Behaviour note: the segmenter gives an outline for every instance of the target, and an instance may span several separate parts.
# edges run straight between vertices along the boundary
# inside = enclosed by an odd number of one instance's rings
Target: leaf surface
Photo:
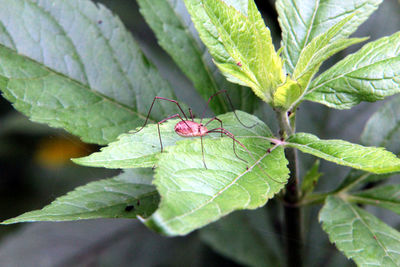
[[[400,266],[400,233],[364,210],[357,207],[337,197],[329,196],[326,200],[324,207],[320,210],[319,218],[322,223],[324,231],[328,233],[330,241],[336,245],[338,249],[342,251],[347,257],[352,259],[356,262],[358,266]]]
[[[282,147],[278,147],[270,153],[266,152],[271,146],[269,142],[263,138],[272,136],[266,125],[259,121],[257,125],[250,129],[239,126],[229,129],[235,136],[251,153],[246,152],[241,146],[236,145],[237,158],[233,150],[231,138],[224,138],[204,139],[203,146],[207,170],[202,159],[202,148],[200,140],[187,140],[179,142],[174,146],[166,147],[166,152],[158,155],[155,184],[161,196],[161,202],[159,208],[145,223],[152,228],[167,235],[184,235],[224,216],[235,210],[244,209],[254,209],[262,206],[271,198],[282,189],[288,178],[289,171]],[[245,162],[237,157],[243,158]]]
[[[251,87],[256,95],[266,102],[271,102],[272,98],[272,92],[276,89],[277,85],[283,82],[284,76],[282,69],[282,61],[275,51],[271,38],[270,31],[265,25],[261,16],[253,0],[248,0],[247,13],[243,10],[239,10],[225,2],[220,0],[216,1],[210,0],[198,1],[200,0],[185,0],[185,3],[201,38],[208,48],[216,64],[229,81]]]
[[[400,32],[367,44],[357,52],[348,56],[323,73],[314,80],[310,86],[306,99],[311,101],[318,102],[333,108],[342,109],[348,109],[358,104],[362,101],[372,102],[383,99],[386,97],[400,92]]]
[[[307,153],[341,165],[349,166],[353,168],[380,174],[400,171],[400,159],[390,152],[380,147],[366,147],[341,140],[322,140],[312,134],[304,133],[296,133],[288,138],[287,145],[298,149],[305,153]]]
[[[142,124],[152,100],[156,95],[174,99],[173,92],[169,85],[159,74],[153,65],[147,60],[130,34],[122,24],[120,20],[102,5],[96,5],[87,0],[79,1],[57,0],[19,0],[13,1],[1,0],[0,21],[0,89],[5,97],[20,111],[35,121],[49,124],[54,127],[61,127],[72,133],[81,137],[86,142],[105,144],[115,139],[118,135]],[[155,110],[151,119],[161,118],[167,113],[173,113],[175,107],[163,103]]]
[[[9,224],[23,222],[46,221],[63,221],[102,218],[136,218],[136,214],[147,218],[157,207],[159,200],[159,196],[155,188],[152,184],[152,171],[149,169],[141,169],[137,170],[129,170],[113,178],[93,182],[77,188],[66,195],[58,198],[53,202],[42,209],[25,213],[15,218],[4,221],[2,224]]]
[[[324,1],[314,0],[277,0],[276,5],[279,16],[279,21],[282,31],[282,40],[283,54],[285,61],[285,66],[288,73],[293,74],[295,68],[299,61],[300,55],[307,45],[317,36],[325,32],[344,18],[352,15],[354,16],[349,23],[344,26],[331,40],[331,43],[338,39],[345,38],[349,36],[369,17],[371,13],[377,9],[382,0],[339,1],[335,0],[328,0]]]
[[[249,112],[254,110],[256,98],[249,89],[235,84],[229,83],[216,68],[206,47],[201,41],[197,32],[191,20],[183,1],[167,0],[140,0],[139,3],[141,12],[156,35],[159,43],[171,56],[180,68],[191,81],[197,90],[205,100],[218,91],[222,89],[226,89],[233,101],[234,107]],[[210,108],[217,114],[225,113],[232,110],[231,109],[222,94],[210,102]],[[240,1],[235,6],[240,8]],[[237,1],[232,1],[233,5]]]

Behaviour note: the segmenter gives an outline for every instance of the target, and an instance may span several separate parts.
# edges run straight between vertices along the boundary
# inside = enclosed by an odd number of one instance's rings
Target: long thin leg
[[[216,120],[220,122],[220,126],[222,126],[219,128],[223,128],[223,123],[219,118],[215,117],[211,118],[206,124],[203,125],[206,126],[213,121]],[[223,135],[221,131],[221,133],[221,138]]]
[[[225,129],[223,128],[217,128],[210,130],[206,133],[213,132],[218,132],[216,133],[222,132],[229,137],[235,142],[242,146],[251,157],[253,160],[257,162],[256,158],[255,157],[252,152],[249,151],[241,142],[236,139],[234,135]],[[270,179],[275,182],[282,184],[284,184],[284,182],[282,182],[278,181],[270,176],[260,165],[261,164],[257,164],[257,165],[262,172]],[[234,149],[235,155],[240,159],[242,160],[236,153]],[[268,153],[272,152],[271,151],[270,148],[267,152]]]
[[[190,117],[192,121],[193,123],[194,121],[194,116],[192,112],[192,109],[191,108],[187,109],[189,110]]]
[[[238,159],[239,159],[247,163],[247,161],[240,157],[238,155],[236,151],[235,142],[236,142],[240,145],[249,153],[251,153],[245,146],[234,137],[234,135],[225,129],[223,128],[216,128],[209,131],[208,130],[208,134],[210,132],[221,133],[221,135],[224,134],[230,137],[233,141],[233,149],[234,153]]]
[[[185,122],[185,120],[181,117],[179,113],[168,117],[157,123],[159,137],[161,150],[161,154],[163,151],[163,146],[161,137],[160,126],[159,128],[160,124],[161,124],[170,119],[178,117],[183,121]]]
[[[188,120],[187,116],[186,115],[179,104],[176,100],[173,100],[161,97],[156,96],[153,100],[148,113],[144,124],[140,129],[131,133],[136,133],[141,131],[146,125],[147,123],[151,112],[154,104],[157,99],[162,100],[168,101],[176,104],[181,112],[182,112],[183,116]]]
[[[203,136],[200,136],[201,144],[202,154],[202,158],[205,169],[208,169],[205,162],[205,156],[204,149],[203,140]]]
[[[222,93],[224,93],[228,100],[230,106],[236,118],[239,122],[240,124],[246,128],[253,128],[253,127],[258,124],[256,123],[250,126],[247,126],[241,122],[241,121],[236,113],[235,108],[234,110],[233,104],[227,92],[228,91],[224,89],[222,90],[221,90],[211,96],[210,97],[208,100],[202,115],[200,123],[201,123],[205,115],[205,113],[211,100],[216,96]]]

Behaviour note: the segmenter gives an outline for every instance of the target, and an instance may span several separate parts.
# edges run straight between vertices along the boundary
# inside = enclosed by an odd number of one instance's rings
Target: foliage
[[[106,146],[100,151],[72,161],[81,165],[114,169],[124,169],[122,174],[79,187],[40,210],[28,212],[2,223],[76,220],[98,218],[137,218],[149,228],[169,236],[186,235],[215,221],[230,231],[243,227],[244,231],[237,235],[229,235],[231,242],[222,242],[228,235],[209,227],[200,230],[201,239],[219,252],[241,263],[257,266],[263,264],[282,265],[282,252],[264,238],[257,239],[254,220],[262,218],[259,211],[235,214],[222,218],[236,210],[256,209],[270,203],[272,198],[283,199],[286,219],[295,217],[300,234],[302,206],[323,203],[319,216],[323,229],[337,248],[359,265],[400,266],[400,233],[358,205],[372,205],[399,213],[398,184],[378,186],[365,191],[365,183],[385,182],[392,174],[400,171],[400,159],[396,156],[400,151],[398,110],[400,98],[394,97],[384,104],[369,120],[362,134],[361,145],[338,139],[322,139],[313,134],[296,132],[297,107],[306,100],[320,103],[335,109],[349,109],[362,102],[373,102],[398,93],[400,89],[400,32],[372,41],[318,75],[321,66],[328,58],[352,45],[362,42],[368,38],[348,38],[383,2],[378,0],[338,1],[297,1],[278,0],[276,4],[282,33],[281,49],[275,50],[271,34],[253,0],[138,0],[141,13],[154,32],[160,45],[187,77],[204,102],[217,93],[208,105],[218,119],[202,118],[207,110],[192,122],[203,123],[211,132],[206,136],[187,139],[176,134],[174,127],[180,120],[169,120],[159,125],[159,121],[177,113],[186,118],[173,102],[152,99],[156,96],[174,100],[178,98],[169,83],[145,54],[118,18],[102,5],[86,0],[79,1],[57,0],[0,0],[0,89],[3,95],[15,108],[35,122],[45,123],[52,127],[61,128],[87,142]],[[297,150],[337,164],[354,168],[339,186],[326,193],[314,193],[316,183],[324,178],[318,159],[299,184]],[[279,132],[274,134],[267,125],[253,113],[261,101],[271,106],[276,116]],[[259,247],[251,253],[240,253],[238,242]],[[237,111],[232,110],[221,89],[227,90]],[[289,229],[286,235],[289,248],[297,236]],[[288,255],[289,262],[301,262],[300,252]],[[154,106],[144,126],[152,102]]]

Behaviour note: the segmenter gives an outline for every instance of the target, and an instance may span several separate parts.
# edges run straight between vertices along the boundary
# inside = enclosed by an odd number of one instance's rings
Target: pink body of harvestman
[[[199,123],[194,121],[194,117],[191,109],[189,107],[190,121],[179,104],[176,100],[174,100],[156,96],[153,100],[146,118],[144,125],[140,129],[132,133],[136,133],[140,131],[145,127],[147,123],[154,104],[156,100],[162,100],[171,102],[176,104],[181,112],[184,118],[178,113],[168,117],[162,120],[157,123],[159,137],[161,149],[161,152],[163,152],[163,147],[159,125],[170,119],[178,117],[182,120],[176,124],[174,128],[175,132],[180,136],[185,137],[200,137],[201,141],[203,163],[205,168],[207,168],[205,161],[203,143],[203,137],[211,133],[221,133],[221,137],[223,134],[229,137],[233,140],[233,150],[237,158],[245,162],[247,162],[238,156],[236,152],[235,146],[235,142],[245,149],[250,155],[251,153],[245,146],[234,137],[234,135],[227,130],[223,128],[223,122],[218,118],[216,116],[212,118],[205,124],[202,123],[205,113],[210,102],[214,97],[222,93],[225,94],[237,120],[246,128],[253,128],[256,124],[249,126],[244,125],[240,120],[234,110],[232,102],[228,95],[226,90],[220,90],[209,98],[206,105],[201,119]],[[209,130],[207,129],[207,125],[215,120],[218,121],[221,127],[216,128]]]

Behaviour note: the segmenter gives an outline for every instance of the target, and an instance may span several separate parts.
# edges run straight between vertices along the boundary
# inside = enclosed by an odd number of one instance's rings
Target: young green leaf
[[[320,160],[318,159],[308,171],[304,177],[304,179],[301,186],[302,197],[306,196],[307,195],[313,191],[319,179],[322,175],[323,174],[319,172],[320,162]]]
[[[341,165],[349,166],[353,168],[380,174],[400,171],[400,159],[393,154],[380,147],[366,147],[341,140],[322,140],[314,135],[306,133],[296,133],[288,138],[287,142],[287,146],[296,148],[305,153],[307,153]]]
[[[157,124],[148,125],[137,133],[133,132],[119,136],[117,141],[111,143],[106,147],[101,149],[101,151],[85,157],[72,160],[78,164],[86,166],[112,168],[124,168],[153,167],[157,162],[156,155],[160,153],[160,145]],[[160,125],[160,132],[164,148],[176,144],[177,141],[185,139],[174,132],[174,126],[181,120],[170,120]],[[254,135],[252,129],[246,130],[237,120],[233,112],[218,116],[218,118],[223,121],[223,126],[234,134],[239,133],[243,135]],[[265,125],[254,116],[237,110],[238,117],[249,125],[258,124]],[[206,126],[210,129],[216,128],[221,126],[216,120]],[[206,118],[204,122],[208,121]]]
[[[360,38],[345,39],[345,38],[332,41],[345,26],[345,25],[349,23],[354,16],[354,14],[345,18],[333,26],[326,32],[321,34],[316,37],[302,50],[292,77],[283,85],[277,89],[274,95],[274,106],[279,107],[284,110],[290,110],[303,96],[312,78],[318,71],[322,63],[332,55],[346,48],[351,45],[358,43],[364,40]]]
[[[232,82],[251,87],[257,96],[270,104],[272,100],[272,94],[276,87],[284,81],[284,74],[282,70],[282,62],[275,50],[271,39],[270,32],[265,25],[261,16],[253,0],[248,0],[247,14],[234,8],[221,0],[205,0],[201,1],[195,0],[184,0],[192,17],[194,23],[200,34],[200,36],[212,55],[216,64],[227,78]]]
[[[333,108],[342,109],[347,109],[363,101],[367,101],[371,102],[384,99],[386,97],[400,92],[400,31],[388,37],[385,37],[373,42],[370,42],[357,52],[348,56],[323,73],[314,80],[310,86],[306,99],[312,101],[321,103]]]
[[[319,218],[322,223],[324,231],[328,233],[330,241],[349,258],[353,259],[359,266],[400,266],[400,233],[375,217],[371,214],[337,197],[329,196],[320,212]]]
[[[215,64],[211,61],[211,56],[204,45],[201,41],[195,28],[194,28],[183,2],[170,0],[139,0],[140,10],[149,25],[156,35],[159,43],[171,56],[180,68],[191,81],[202,97],[206,100],[212,95],[221,89],[227,89],[232,100],[234,106],[239,109],[250,112],[254,110],[255,106],[254,104],[257,99],[248,88],[245,88],[236,84],[229,83],[216,69]],[[225,113],[232,110],[221,94],[210,103],[210,108],[217,114]]]
[[[119,19],[103,6],[98,6],[89,1],[48,0],[40,1],[18,0],[16,1],[1,1],[0,24],[0,89],[5,97],[20,111],[35,121],[49,124],[54,127],[61,127],[89,142],[105,144],[115,139],[118,135],[142,124],[152,100],[155,95],[174,98],[173,92],[168,83],[162,79],[155,68],[144,56],[128,31],[124,27]],[[152,119],[160,118],[175,111],[175,107],[162,102],[158,109],[154,111]]]
[[[276,4],[279,17],[279,21],[282,31],[282,40],[283,54],[285,61],[286,72],[292,74],[299,61],[300,55],[307,45],[317,36],[324,33],[333,26],[347,17],[352,15],[354,16],[331,40],[331,42],[350,36],[377,8],[383,0],[370,0],[348,1],[329,0],[325,1],[313,0],[303,1],[305,0],[278,0]]]
[[[355,201],[355,202],[363,204],[373,205],[391,210],[396,213],[400,215],[400,185],[399,184],[395,185],[386,185],[359,192],[353,194],[349,196],[349,200]]]
[[[235,210],[244,209],[255,209],[263,205],[283,188],[288,178],[288,171],[287,164],[282,147],[278,147],[268,154],[270,143],[259,136],[271,136],[269,129],[261,122],[252,129],[239,128],[234,133],[236,137],[251,153],[246,152],[242,147],[236,144],[237,156],[234,154],[231,138],[207,139],[203,141],[204,145],[198,139],[194,141],[187,140],[178,142],[176,146],[171,146],[166,149],[166,153],[159,154],[157,164],[155,184],[161,196],[161,202],[159,208],[146,223],[150,227],[167,235],[184,235],[209,223],[214,221]],[[202,149],[204,149],[206,169],[203,164],[202,155]]]
[[[2,224],[9,224],[22,222],[45,221],[63,221],[102,218],[136,218],[137,214],[143,217],[147,217],[152,214],[157,207],[159,200],[159,196],[155,188],[152,184],[152,173],[151,169],[128,170],[113,178],[96,181],[80,187],[57,199],[49,205],[40,210],[33,211],[25,213],[15,218],[4,221]]]
[[[233,213],[204,228],[199,231],[199,235],[202,241],[211,247],[216,251],[227,257],[247,266],[280,266],[280,255],[284,255],[280,249],[281,247],[277,235],[272,234],[275,230],[273,226],[269,223],[269,219],[266,215],[266,209],[259,209],[252,211],[242,211]]]

